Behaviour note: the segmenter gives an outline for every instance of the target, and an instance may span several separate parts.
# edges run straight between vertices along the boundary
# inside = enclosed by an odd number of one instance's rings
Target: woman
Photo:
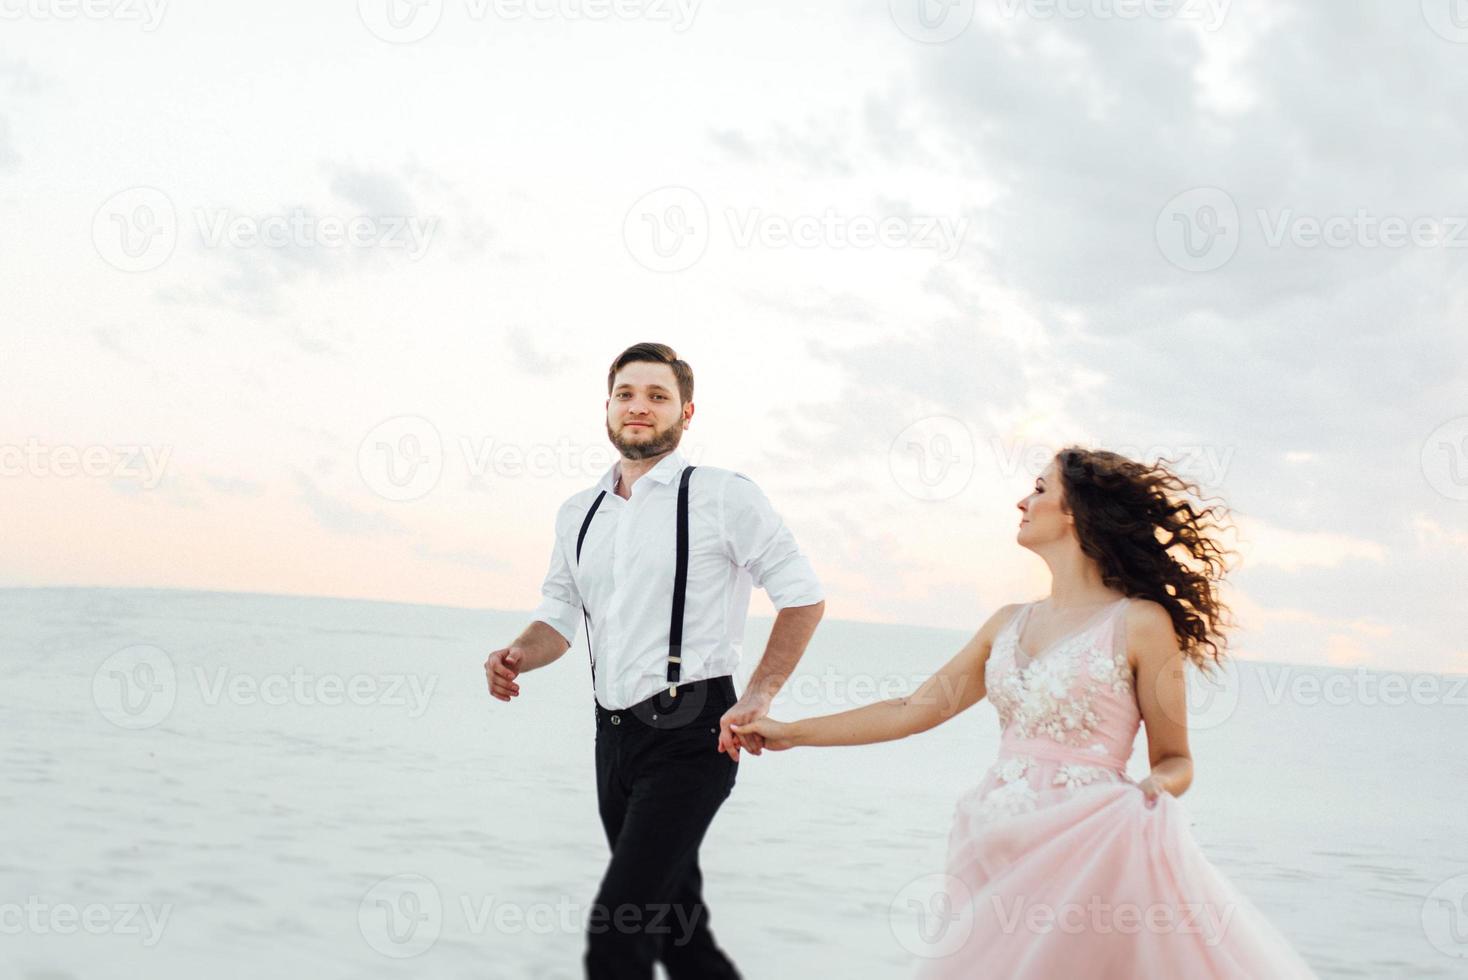
[[[945,922],[919,970],[922,977],[1144,977],[1241,978],[1314,976],[1284,938],[1204,857],[1188,830],[1186,814],[1175,800],[1193,781],[1186,717],[1185,663],[1210,671],[1220,661],[1224,607],[1217,594],[1227,555],[1216,540],[1222,508],[1193,506],[1198,490],[1161,465],[1145,465],[1112,453],[1071,447],[1058,452],[1022,502],[1017,542],[1043,558],[1052,576],[1048,598],[1000,608],[957,655],[910,696],[787,724],[767,718],[737,728],[754,750],[888,741],[931,729],[988,695],[1003,726],[997,761],[956,806],[941,905]],[[1139,727],[1146,727],[1150,773],[1135,784],[1124,772]]]

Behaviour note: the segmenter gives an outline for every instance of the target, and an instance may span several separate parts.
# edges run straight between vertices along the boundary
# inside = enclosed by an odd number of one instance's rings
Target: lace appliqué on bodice
[[[1011,756],[998,764],[996,770],[997,784],[984,795],[979,807],[980,815],[987,819],[1027,812],[1035,809],[1038,803],[1038,795],[1028,779],[1029,771],[1035,767],[1035,759],[1023,756]]]
[[[1107,642],[1112,633],[1103,627],[1115,617],[1115,610],[1101,623],[1065,639],[1021,667],[1017,623],[1022,613],[1011,618],[996,641],[986,669],[986,686],[1005,733],[1020,738],[1045,738],[1077,748],[1097,748],[1095,731],[1099,723],[1093,703],[1100,689],[1108,689],[1117,696],[1131,695],[1131,671],[1122,645]]]

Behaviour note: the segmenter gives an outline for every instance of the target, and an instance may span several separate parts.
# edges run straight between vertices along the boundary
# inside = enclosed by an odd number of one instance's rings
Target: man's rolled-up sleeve
[[[721,521],[726,552],[734,563],[748,570],[755,585],[765,590],[776,609],[814,604],[824,599],[824,591],[809,561],[800,550],[792,533],[775,511],[766,496],[754,482],[742,474],[736,473],[726,480],[721,501]]]
[[[558,514],[549,567],[541,588],[542,600],[531,615],[533,619],[550,625],[570,643],[574,643],[582,614],[582,603],[564,547],[563,525],[568,513],[567,506]]]

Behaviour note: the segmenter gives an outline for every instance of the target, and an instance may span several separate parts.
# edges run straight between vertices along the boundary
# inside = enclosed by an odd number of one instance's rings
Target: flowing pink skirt
[[[996,817],[978,801],[994,783],[993,776],[959,801],[950,840],[948,871],[938,894],[944,921],[928,932],[918,976],[931,980],[958,978],[1168,978],[1248,980],[1315,976],[1278,930],[1204,856],[1189,830],[1186,810],[1178,800],[1165,793],[1148,809],[1143,792],[1131,781],[1102,782],[1064,791],[1043,791],[1036,809]]]

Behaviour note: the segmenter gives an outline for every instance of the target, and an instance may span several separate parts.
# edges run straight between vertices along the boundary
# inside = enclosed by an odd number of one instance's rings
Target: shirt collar
[[[676,448],[639,479],[649,479],[661,484],[668,484],[685,468],[686,462],[680,451]],[[613,493],[620,473],[621,460],[619,458],[609,469],[598,484],[598,489]]]

